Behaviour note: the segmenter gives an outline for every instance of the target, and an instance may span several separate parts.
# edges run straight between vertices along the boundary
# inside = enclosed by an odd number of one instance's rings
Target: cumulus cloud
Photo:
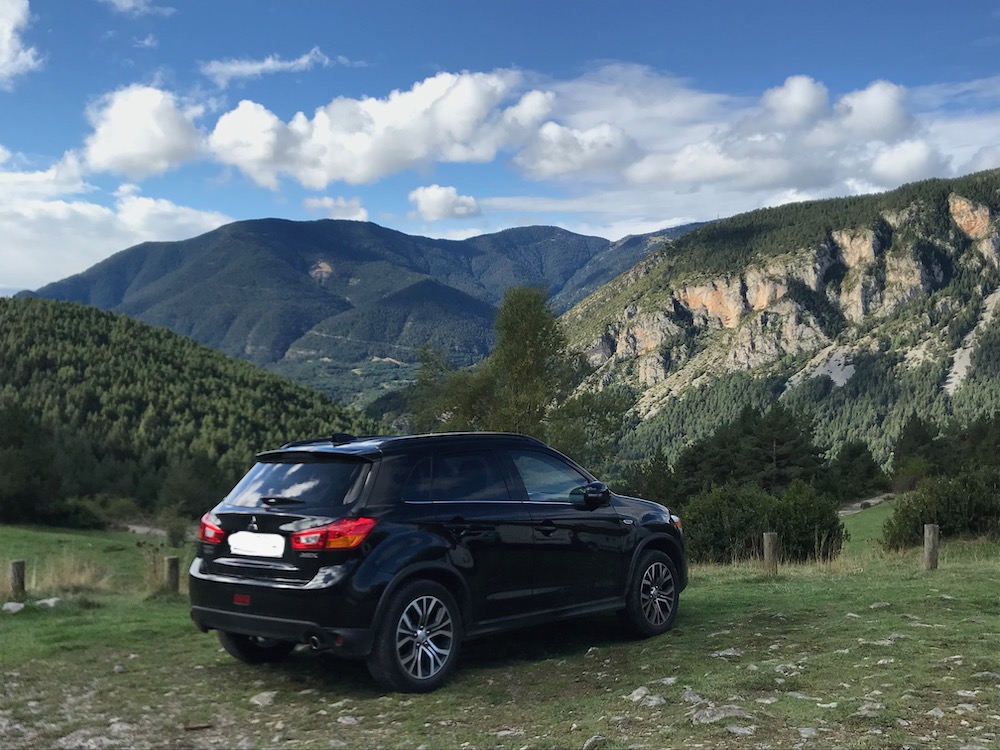
[[[169,16],[175,12],[174,8],[166,6],[158,6],[153,4],[152,0],[99,0],[118,12],[133,16],[150,15],[154,15]]]
[[[901,86],[878,80],[865,88],[842,95],[831,106],[826,86],[806,76],[792,76],[776,87],[764,91],[757,101],[744,98],[718,106],[714,117],[701,123],[712,127],[699,133],[698,127],[679,127],[684,137],[650,135],[636,140],[638,156],[620,168],[627,181],[636,185],[673,184],[676,189],[729,190],[748,194],[769,191],[756,196],[757,205],[788,190],[843,192],[848,174],[889,175],[894,169],[900,173],[940,172],[948,168],[948,159],[927,153],[919,165],[916,153],[890,152],[888,148],[918,137],[918,121],[907,108],[907,91]],[[878,154],[884,154],[877,168],[874,162]]]
[[[964,166],[963,171],[979,171],[1000,168],[1000,145],[991,145],[978,149]]]
[[[527,174],[536,179],[542,179],[570,174],[577,174],[612,169],[621,164],[635,149],[631,139],[617,126],[605,122],[585,130],[567,127],[551,121],[542,125],[532,143],[515,158],[515,163],[522,167]]]
[[[10,90],[13,86],[13,80],[18,76],[39,69],[43,63],[35,48],[24,45],[21,35],[28,25],[29,19],[29,9],[28,0],[0,0],[0,90]]]
[[[829,113],[829,97],[826,87],[807,76],[798,75],[787,78],[782,86],[767,90],[762,97],[762,107],[770,113],[776,123],[782,126],[800,126],[804,124],[811,124]]]
[[[86,139],[84,152],[87,165],[94,170],[124,174],[133,180],[163,173],[196,157],[200,153],[202,136],[191,121],[202,113],[198,108],[183,110],[173,94],[150,86],[133,85],[105,96],[95,105],[89,108],[87,116],[95,131]]]
[[[26,199],[45,199],[87,192],[93,189],[84,179],[82,166],[77,155],[71,152],[66,154],[56,163],[44,170],[22,170],[6,168],[13,159],[13,154],[0,146],[0,203]]]
[[[299,111],[287,124],[260,103],[246,100],[220,117],[208,140],[217,160],[235,167],[261,185],[275,190],[283,173],[311,189],[323,190],[330,182],[369,183],[396,172],[423,166],[435,162],[489,162],[495,158],[500,148],[523,136],[544,109],[545,97],[529,91],[513,100],[522,78],[512,70],[489,73],[442,73],[417,83],[409,91],[392,91],[387,97],[355,99],[339,97],[315,111],[311,118]]]
[[[225,88],[233,79],[259,78],[266,74],[307,71],[317,66],[328,67],[334,63],[317,46],[308,52],[293,60],[282,60],[278,55],[270,55],[261,60],[241,59],[230,59],[206,62],[200,66],[200,72],[212,80],[219,88]],[[347,58],[337,57],[338,64],[353,65]]]
[[[886,81],[877,81],[863,90],[844,95],[836,104],[836,123],[851,136],[868,140],[892,141],[907,134],[915,120],[905,107],[906,90],[902,87]]]
[[[349,220],[368,221],[368,212],[362,205],[361,200],[356,198],[348,199],[337,197],[322,196],[324,197],[312,197],[304,200],[303,205],[309,210],[323,213],[327,218]]]
[[[455,187],[434,185],[420,187],[410,192],[408,198],[415,206],[420,217],[426,221],[436,221],[448,219],[465,219],[481,215],[480,206],[474,197],[459,195]]]
[[[883,148],[872,161],[871,174],[875,181],[881,185],[892,186],[927,178],[941,174],[946,168],[945,161],[932,145],[923,140],[914,139],[905,141]]]
[[[6,198],[0,201],[0,233],[5,239],[0,245],[0,286],[15,289],[34,289],[54,280],[82,272],[117,251],[144,241],[164,241],[185,239],[211,230],[233,220],[223,213],[198,210],[161,199],[143,197],[134,186],[126,185],[118,190],[111,206],[80,199],[70,200],[40,197]],[[48,191],[38,190],[36,194],[41,197]]]

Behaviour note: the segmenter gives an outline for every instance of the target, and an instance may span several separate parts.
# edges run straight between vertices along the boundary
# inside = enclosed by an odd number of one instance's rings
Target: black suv
[[[190,568],[191,617],[202,632],[215,629],[224,648],[237,659],[253,664],[285,658],[299,643],[346,656],[363,656],[379,684],[399,691],[429,691],[441,686],[455,666],[462,640],[560,618],[617,610],[630,632],[643,637],[659,634],[672,627],[687,573],[680,519],[658,504],[615,494],[567,457],[532,438],[516,434],[466,433],[356,439],[347,435],[293,443],[258,455],[254,466],[221,503],[201,518],[197,555]]]

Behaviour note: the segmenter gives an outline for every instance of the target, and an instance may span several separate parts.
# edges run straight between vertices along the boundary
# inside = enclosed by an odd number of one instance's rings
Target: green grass
[[[579,748],[594,734],[607,738],[603,747],[818,747],[867,748],[991,746],[1000,731],[1000,657],[996,652],[1000,604],[994,583],[1000,573],[1000,545],[984,541],[950,541],[942,547],[938,571],[923,572],[921,550],[889,554],[865,543],[831,564],[783,566],[775,578],[763,577],[757,564],[694,568],[674,631],[646,642],[622,639],[614,617],[579,619],[466,644],[457,674],[444,689],[429,695],[387,695],[376,688],[363,664],[299,651],[281,665],[250,667],[236,662],[191,624],[183,597],[145,595],[142,550],[126,565],[116,535],[0,528],[0,563],[10,557],[8,543],[15,539],[21,550],[63,550],[68,541],[119,568],[115,588],[72,594],[53,610],[29,604],[19,615],[0,614],[0,732],[5,749],[62,745],[114,747],[368,747]],[[855,540],[872,538],[886,511],[881,505],[845,519]],[[693,718],[733,705],[747,715],[699,725]],[[273,693],[265,709],[250,703],[260,693]],[[638,688],[648,689],[647,702],[629,700]]]
[[[24,560],[27,586],[37,598],[69,592],[129,590],[147,590],[163,579],[164,557],[179,556],[181,569],[185,571],[193,556],[193,550],[189,544],[179,548],[170,547],[163,537],[117,531],[99,532],[33,527],[16,527],[0,524],[0,597],[10,596],[9,563],[13,560]]]
[[[862,554],[880,549],[878,544],[882,531],[882,527],[886,520],[893,514],[894,500],[890,499],[860,512],[844,516],[843,521],[849,536],[844,548],[844,553],[849,557],[856,557]]]

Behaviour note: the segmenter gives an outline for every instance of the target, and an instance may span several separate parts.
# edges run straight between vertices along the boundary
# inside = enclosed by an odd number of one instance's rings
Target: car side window
[[[531,502],[571,502],[571,493],[588,484],[590,480],[575,468],[556,456],[538,452],[513,450],[510,454]]]
[[[462,451],[437,454],[434,459],[431,498],[436,502],[479,501],[510,501],[510,496],[507,487],[492,451]]]
[[[417,461],[412,467],[402,485],[401,498],[404,502],[428,502],[431,498],[431,479],[432,459],[428,456]]]

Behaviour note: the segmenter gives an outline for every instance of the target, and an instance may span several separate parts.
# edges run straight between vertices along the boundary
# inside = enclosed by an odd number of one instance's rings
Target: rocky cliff
[[[595,368],[590,386],[625,383],[640,394],[637,408],[640,418],[653,417],[665,401],[704,379],[728,372],[780,373],[793,384],[812,376],[836,374],[835,387],[850,379],[850,363],[856,353],[901,346],[901,357],[952,359],[963,344],[955,338],[954,315],[962,309],[972,328],[982,316],[983,299],[995,289],[1000,257],[1000,189],[994,189],[995,200],[984,202],[954,190],[943,200],[917,198],[904,205],[888,199],[863,225],[829,226],[816,241],[798,246],[758,244],[746,253],[742,267],[711,276],[694,267],[677,271],[676,248],[650,258],[565,314],[568,332]],[[991,177],[1000,186],[1000,172]],[[968,305],[979,306],[970,316]],[[948,387],[958,388],[953,377]]]

